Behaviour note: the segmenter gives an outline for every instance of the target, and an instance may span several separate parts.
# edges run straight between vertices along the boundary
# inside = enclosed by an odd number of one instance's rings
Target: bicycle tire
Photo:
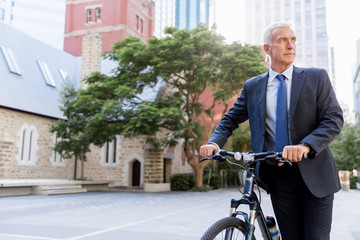
[[[230,239],[232,240],[236,240],[245,239],[246,231],[246,227],[244,221],[238,218],[234,217],[227,217],[219,220],[209,227],[202,237],[201,240],[210,240],[225,239],[226,231],[228,229],[232,229],[234,232],[231,237]],[[255,237],[253,237],[253,240],[255,240]]]

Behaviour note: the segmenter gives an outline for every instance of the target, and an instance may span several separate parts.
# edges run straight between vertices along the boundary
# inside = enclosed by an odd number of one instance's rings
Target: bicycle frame
[[[291,162],[281,159],[282,153],[280,152],[270,152],[252,153],[228,152],[225,150],[221,150],[217,151],[214,151],[212,157],[205,157],[199,160],[201,161],[208,160],[216,160],[219,162],[223,162],[227,161],[229,163],[245,169],[243,166],[229,160],[226,156],[230,156],[235,160],[244,162],[248,164],[249,168],[247,171],[245,184],[242,198],[238,200],[232,199],[230,209],[230,217],[224,218],[213,224],[203,235],[204,239],[212,239],[225,230],[225,239],[228,240],[232,239],[234,230],[241,231],[244,235],[246,240],[254,240],[255,224],[256,219],[258,222],[263,239],[272,240],[272,238],[263,213],[257,196],[254,191],[254,187],[257,183],[256,182],[255,170],[254,167],[257,162],[264,161],[272,162],[273,164],[282,163],[287,163],[291,165]],[[237,208],[241,205],[248,205],[249,207],[250,213],[248,214],[242,211],[238,211]],[[241,215],[244,220],[236,218]]]
[[[245,238],[245,240],[252,240],[254,235],[255,227],[255,219],[257,220],[263,237],[265,239],[271,240],[271,236],[268,228],[266,224],[266,221],[259,202],[257,195],[253,192],[255,178],[254,169],[250,168],[247,172],[245,184],[244,189],[244,193],[243,197],[239,200],[232,199],[231,202],[230,213],[230,217],[237,217],[239,214],[243,217],[246,225],[247,231]],[[250,212],[250,216],[246,213],[242,211],[237,211],[237,209],[241,204],[249,205]],[[225,239],[231,239],[233,229],[229,229],[226,231],[226,235]]]

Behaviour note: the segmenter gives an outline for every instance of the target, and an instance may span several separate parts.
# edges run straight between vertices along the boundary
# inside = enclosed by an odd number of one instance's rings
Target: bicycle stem
[[[246,179],[246,180],[244,188],[244,195],[249,198],[251,197],[253,193],[254,180],[254,176],[251,172],[251,170],[250,168],[248,172],[247,170]]]

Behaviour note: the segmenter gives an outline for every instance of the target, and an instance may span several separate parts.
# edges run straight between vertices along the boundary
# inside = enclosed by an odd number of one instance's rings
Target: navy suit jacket
[[[332,154],[329,147],[330,142],[340,133],[343,123],[342,110],[337,100],[327,73],[324,69],[310,68],[299,68],[294,66],[291,90],[289,121],[289,128],[290,144],[295,145],[301,143],[306,143],[310,145],[313,151],[309,158],[305,159],[298,163],[299,169],[305,183],[313,195],[320,198],[337,192],[340,188],[338,173]],[[260,152],[264,150],[265,128],[266,92],[268,77],[268,72],[248,80],[244,84],[243,90],[234,105],[223,118],[208,141],[218,144],[220,148],[224,146],[228,139],[239,124],[249,119],[251,134],[252,152]],[[265,168],[260,175],[263,181],[271,172]]]

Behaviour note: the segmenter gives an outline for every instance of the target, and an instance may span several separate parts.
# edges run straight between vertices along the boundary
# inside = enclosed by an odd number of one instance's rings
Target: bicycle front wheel
[[[209,228],[204,234],[201,239],[202,240],[240,240],[245,239],[246,233],[246,227],[244,221],[235,217],[226,217],[216,222],[211,226]],[[253,237],[253,240],[255,240],[255,237]]]

